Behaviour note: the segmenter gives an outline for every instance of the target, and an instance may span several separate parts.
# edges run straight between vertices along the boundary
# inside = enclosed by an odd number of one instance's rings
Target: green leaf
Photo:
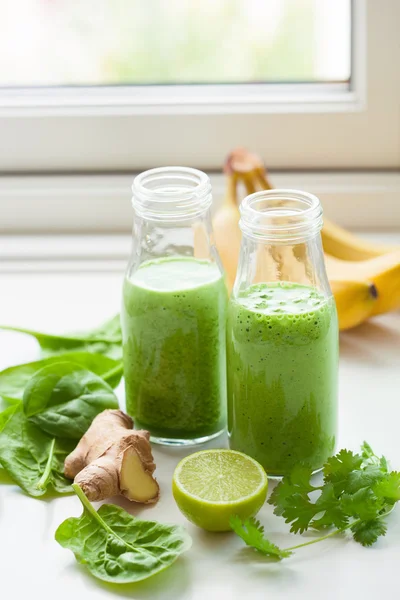
[[[323,487],[321,494],[315,503],[316,515],[323,510],[323,514],[317,519],[312,519],[311,526],[315,529],[320,529],[334,526],[338,529],[341,529],[347,525],[349,521],[335,495],[333,484],[329,483]]]
[[[139,520],[117,506],[105,504],[96,512],[79,487],[75,485],[73,487],[84,507],[84,511],[80,518],[68,518],[58,528],[55,534],[56,541],[63,547],[71,550],[79,563],[84,564],[94,576],[104,581],[119,583],[136,582],[150,577],[170,566],[180,555],[191,547],[191,539],[183,527]]]
[[[118,401],[110,386],[98,376],[91,372],[83,369],[73,363],[65,362],[58,362],[45,367],[38,371],[30,380],[25,389],[23,400],[24,412],[31,422],[53,437],[69,438],[79,440],[89,427],[95,416],[107,408],[118,409]]]
[[[387,457],[382,456],[379,460],[379,464],[382,471],[387,473],[388,471],[389,473],[389,464],[386,458]]]
[[[276,485],[271,494],[267,502],[275,507],[273,513],[281,517],[286,507],[291,496],[295,493],[291,482],[290,478],[286,476]]]
[[[386,473],[389,471],[388,462],[384,456],[378,457],[374,452],[370,445],[369,445],[365,440],[361,446],[361,454],[363,458],[363,466],[370,465],[374,465],[380,468],[382,473]]]
[[[342,450],[328,460],[324,466],[324,485],[320,488],[313,487],[310,482],[311,470],[297,464],[292,473],[284,477],[272,493],[268,503],[275,505],[274,513],[283,516],[286,522],[291,524],[291,532],[302,533],[311,527],[315,529],[322,529],[334,527],[339,531],[351,526],[354,521],[372,521],[385,512],[389,506],[400,499],[400,478],[395,473],[387,475],[387,461],[375,455],[369,445],[365,441],[360,455],[347,450]],[[310,493],[319,489],[321,493],[314,502],[310,498]]]
[[[2,398],[2,396],[0,396],[0,413],[4,411],[9,408],[10,404],[11,403],[7,401]],[[11,404],[18,404],[18,401],[12,401]]]
[[[301,533],[308,529],[311,521],[317,514],[323,510],[322,507],[317,507],[310,499],[308,494],[319,489],[311,484],[312,469],[304,465],[298,464],[294,468],[290,475],[286,475],[282,480],[275,488],[267,502],[275,506],[274,513],[284,517],[286,522],[291,524],[291,531],[295,533]]]
[[[359,490],[354,494],[343,494],[340,503],[343,511],[348,515],[365,521],[373,519],[378,516],[380,511],[383,507],[383,500],[377,497],[371,488],[367,487]]]
[[[365,441],[359,455],[344,449],[329,459],[324,466],[324,485],[320,487],[313,487],[310,482],[311,471],[299,465],[277,485],[268,501],[275,506],[274,513],[284,517],[286,522],[291,524],[291,532],[301,533],[311,527],[315,529],[336,528],[324,536],[283,550],[290,551],[323,541],[348,529],[352,529],[354,540],[366,546],[373,544],[378,538],[386,533],[386,525],[383,521],[393,509],[396,502],[400,501],[400,472],[388,472],[388,463],[385,457],[378,457]],[[242,528],[240,519],[235,521],[234,525],[244,536],[249,534]],[[322,490],[314,502],[309,497],[314,498],[316,490]]]
[[[364,460],[369,460],[367,459],[375,458],[376,456],[370,445],[365,441],[364,441],[361,446],[361,454]]]
[[[291,523],[290,531],[294,533],[302,533],[307,530],[311,522],[321,509],[318,509],[315,504],[311,502],[309,498],[297,493],[292,496],[287,500],[287,504],[283,511],[282,515],[285,519],[285,523]]]
[[[299,464],[293,468],[292,474],[286,476],[277,484],[268,500],[268,503],[275,506],[274,514],[281,516],[286,506],[291,502],[290,499],[294,494],[299,494],[306,498],[308,494],[316,489],[310,482],[312,474],[312,468]]]
[[[373,489],[375,493],[378,497],[383,498],[386,502],[393,503],[400,501],[400,472],[393,471],[387,474],[384,479],[383,479],[376,484]]]
[[[4,428],[17,410],[20,408],[20,404],[17,403],[13,405],[4,410],[0,413],[0,433]]]
[[[232,516],[230,520],[230,525],[232,529],[246,544],[265,556],[279,560],[290,556],[292,553],[287,550],[282,550],[277,546],[264,537],[264,529],[259,522],[259,521],[253,518],[247,519],[243,521],[237,516]]]
[[[359,470],[353,471],[348,475],[347,481],[343,485],[344,490],[346,493],[353,494],[365,487],[372,487],[377,482],[385,477],[385,474],[379,465],[369,464],[368,465]]]
[[[122,340],[122,336],[120,316],[119,314],[115,315],[115,316],[103,323],[98,327],[79,335],[86,337],[107,337],[117,339],[120,341]]]
[[[60,439],[55,441],[27,419],[23,412],[21,404],[10,407],[6,412],[10,411],[6,423],[0,431],[0,463],[7,472],[20,487],[31,496],[42,496],[47,490],[52,489],[61,494],[72,492],[71,482],[64,477],[63,471],[65,458],[73,449],[75,444],[69,440]],[[44,475],[47,470],[48,476],[43,480]]]
[[[44,367],[49,366],[57,362],[70,361],[98,375],[103,379],[107,381],[111,387],[116,387],[121,379],[122,372],[121,363],[101,354],[85,352],[72,352],[65,354],[7,368],[0,373],[0,396],[11,402],[22,400],[24,390],[28,382],[35,373]]]
[[[340,480],[348,476],[351,471],[359,469],[363,461],[363,457],[346,449],[343,449],[327,460],[324,466],[323,472],[326,479],[333,483],[337,480]]]
[[[0,326],[1,329],[23,333],[33,336],[38,341],[45,356],[51,356],[68,352],[91,352],[105,355],[116,360],[122,360],[122,338],[119,315],[117,315],[97,328],[90,331],[71,334],[59,335],[55,335],[23,328],[4,326]]]
[[[360,523],[355,524],[352,528],[354,540],[358,542],[365,546],[370,546],[375,543],[380,536],[385,536],[387,529],[385,522],[381,519],[374,519],[367,521],[363,521]]]
[[[327,483],[333,483],[336,495],[340,495],[345,489],[348,476],[351,472],[360,468],[364,458],[361,455],[355,454],[351,451],[344,449],[334,456],[328,459],[324,466],[323,473],[324,471],[324,481]]]

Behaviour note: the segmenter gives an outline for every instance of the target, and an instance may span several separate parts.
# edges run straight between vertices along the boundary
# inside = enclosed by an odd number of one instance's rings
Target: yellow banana
[[[395,248],[383,245],[374,244],[370,242],[365,241],[329,220],[324,217],[324,224],[321,232],[324,250],[328,254],[343,260],[356,261],[366,260],[396,250]]]
[[[227,189],[224,201],[222,206],[218,211],[213,220],[213,226],[215,241],[222,262],[225,270],[227,287],[230,293],[235,280],[241,243],[241,232],[238,225],[240,216],[237,197],[237,182],[235,174],[227,174]]]
[[[324,250],[325,252],[342,260],[359,261],[365,260],[400,249],[399,247],[393,247],[386,245],[379,245],[362,239],[326,218],[324,218],[324,224],[321,232]],[[238,148],[228,155],[228,161],[231,166],[232,172],[236,173],[238,180],[243,182],[246,188],[248,194],[252,193],[258,190],[266,190],[274,188],[270,182],[262,160],[258,155],[250,152],[243,148]]]
[[[249,194],[266,185],[264,164],[257,155],[253,154],[242,148],[238,148],[229,154],[225,162],[224,169],[226,176],[226,194],[222,205],[217,212],[213,220],[213,227],[216,245],[225,270],[228,290],[231,291],[236,277],[241,241],[241,232],[238,225],[240,217],[238,195],[237,190],[239,181],[244,183]]]
[[[371,315],[376,315],[395,310],[400,308],[400,250],[399,250],[364,261],[345,261],[325,254],[325,260],[330,281],[337,279],[348,281],[371,281],[376,287],[378,296],[372,310]]]
[[[331,280],[330,285],[335,298],[338,315],[340,331],[352,328],[360,324],[371,316],[375,304],[378,296],[376,287],[373,283],[366,281],[353,281]]]

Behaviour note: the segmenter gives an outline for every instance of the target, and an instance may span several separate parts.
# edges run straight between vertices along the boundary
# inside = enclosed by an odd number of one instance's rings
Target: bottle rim
[[[321,230],[323,223],[322,217],[323,213],[322,207],[318,197],[310,193],[291,189],[272,189],[253,193],[246,197],[240,205],[240,220],[239,225],[244,235],[259,240],[269,241],[282,244],[299,243],[317,235]]]
[[[211,185],[208,175],[200,170],[188,167],[169,166],[150,169],[136,176],[132,185],[132,206],[137,214],[148,219],[168,221],[184,220],[198,216],[210,207],[212,202]]]

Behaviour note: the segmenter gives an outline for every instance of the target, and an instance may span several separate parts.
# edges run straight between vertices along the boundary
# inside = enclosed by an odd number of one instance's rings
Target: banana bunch
[[[400,249],[368,243],[325,218],[322,237],[329,280],[337,306],[340,330],[345,330],[356,326],[371,317],[400,308]],[[214,220],[215,241],[225,268],[229,291],[232,287],[235,279],[241,242],[241,233],[238,226],[240,216],[238,205],[238,185],[243,184],[248,194],[261,190],[272,189],[263,162],[258,156],[240,148],[230,153],[225,163],[224,171],[227,177],[226,195],[222,206],[216,214]],[[285,250],[281,249],[282,256],[273,257],[290,268],[290,257],[284,256]],[[292,266],[298,270],[298,263]]]

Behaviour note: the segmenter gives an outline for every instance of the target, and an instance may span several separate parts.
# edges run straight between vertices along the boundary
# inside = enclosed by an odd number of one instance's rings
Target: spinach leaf
[[[8,422],[12,417],[16,411],[19,407],[18,403],[17,403],[13,405],[0,412],[0,434]]]
[[[79,440],[89,427],[95,416],[107,408],[118,408],[118,401],[110,386],[98,376],[91,372],[83,369],[73,363],[65,362],[59,362],[47,366],[38,371],[29,381],[24,391],[23,402],[24,411],[30,422],[35,424],[43,431],[54,437],[69,438]]]
[[[108,504],[102,505],[97,513],[77,484],[72,485],[83,505],[84,511],[80,518],[68,518],[58,528],[55,534],[56,541],[62,546],[71,550],[79,563],[84,564],[94,576],[104,581],[119,583],[137,582],[152,576],[168,567],[177,559],[179,555],[191,547],[191,539],[183,527],[139,520],[117,506]]]
[[[65,458],[73,450],[75,443],[70,440],[59,439],[55,440],[43,432],[28,420],[24,414],[21,403],[10,407],[5,411],[8,415],[3,426],[0,425],[0,463],[7,472],[20,487],[31,496],[41,496],[50,488],[61,494],[72,492],[71,482],[65,478],[63,471]],[[0,422],[4,417],[4,411],[0,416]]]
[[[120,315],[118,314],[113,317],[100,325],[100,326],[85,333],[80,335],[95,337],[111,337],[119,339],[120,342],[122,338],[121,324],[120,319]]]
[[[25,387],[33,375],[42,368],[46,367],[58,362],[70,361],[98,375],[103,379],[108,382],[111,387],[116,387],[121,379],[122,371],[122,364],[101,354],[96,354],[88,352],[72,352],[53,357],[10,367],[0,372],[0,396],[8,402],[12,403],[19,400],[22,400]]]
[[[9,326],[0,326],[0,329],[19,332],[35,337],[39,343],[44,356],[51,356],[68,352],[91,352],[105,355],[116,360],[122,360],[122,338],[119,314],[97,328],[87,332],[80,332],[72,334],[56,335],[40,332],[28,329]]]

